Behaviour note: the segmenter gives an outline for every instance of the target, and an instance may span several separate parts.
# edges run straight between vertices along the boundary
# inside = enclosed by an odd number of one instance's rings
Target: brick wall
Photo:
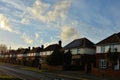
[[[120,70],[105,69],[104,70],[97,68],[96,68],[92,65],[92,69],[91,73],[97,76],[107,76],[116,77],[120,77]]]

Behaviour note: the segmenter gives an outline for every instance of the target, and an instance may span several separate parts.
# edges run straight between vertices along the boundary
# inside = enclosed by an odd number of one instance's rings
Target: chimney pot
[[[62,47],[62,41],[60,39],[59,44],[59,46]]]
[[[44,49],[44,45],[41,45],[41,48]]]

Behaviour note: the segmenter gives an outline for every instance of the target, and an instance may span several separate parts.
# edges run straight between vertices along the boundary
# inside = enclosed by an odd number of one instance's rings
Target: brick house
[[[95,48],[94,43],[89,40],[86,38],[81,38],[79,39],[73,40],[72,42],[68,44],[64,47],[66,53],[69,49],[71,51],[72,55],[72,60],[71,65],[72,65],[80,66],[78,67],[84,69],[86,64],[87,68],[91,67],[91,63],[94,63],[95,61]]]
[[[61,49],[63,48],[61,46],[62,42],[60,41],[59,40],[58,44],[52,44],[43,49],[40,53],[41,58],[44,64],[45,60],[45,58],[49,55],[51,55],[56,48]]]
[[[93,69],[93,74],[102,75],[108,75],[110,76],[117,75],[115,76],[119,75],[120,77],[120,71],[119,73],[120,67],[120,56],[119,58],[120,54],[119,56],[120,50],[120,32],[118,33],[116,33],[108,37],[101,41],[96,44],[96,65]],[[117,61],[115,65],[114,64],[112,70],[111,68],[112,64],[109,62],[106,55],[108,55],[108,51],[110,50],[110,52],[115,52],[115,50],[117,50],[118,56],[118,57]]]

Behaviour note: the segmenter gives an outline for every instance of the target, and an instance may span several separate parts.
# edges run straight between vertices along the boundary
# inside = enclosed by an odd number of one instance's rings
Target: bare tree
[[[2,52],[4,52],[2,53],[7,52],[7,46],[4,44],[0,44],[0,53]]]

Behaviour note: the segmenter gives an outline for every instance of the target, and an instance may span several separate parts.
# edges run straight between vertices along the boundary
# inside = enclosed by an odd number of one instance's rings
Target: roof
[[[68,44],[64,47],[65,49],[76,48],[83,48],[87,47],[91,48],[95,48],[94,43],[89,40],[86,38],[82,38],[74,40],[72,42]]]
[[[41,52],[39,51],[43,49],[39,47],[37,47],[33,48],[35,47],[32,48],[32,49],[28,51],[28,53],[32,53]]]
[[[103,45],[107,44],[120,43],[120,32],[118,33],[116,33],[104,39],[96,44],[97,45]]]
[[[18,54],[24,54],[29,50],[27,49],[20,49],[19,51],[18,49]]]
[[[57,48],[63,48],[58,44],[53,44],[48,46],[43,50],[46,51],[52,51]]]
[[[9,54],[16,54],[18,52],[15,50],[11,50],[10,49]]]

